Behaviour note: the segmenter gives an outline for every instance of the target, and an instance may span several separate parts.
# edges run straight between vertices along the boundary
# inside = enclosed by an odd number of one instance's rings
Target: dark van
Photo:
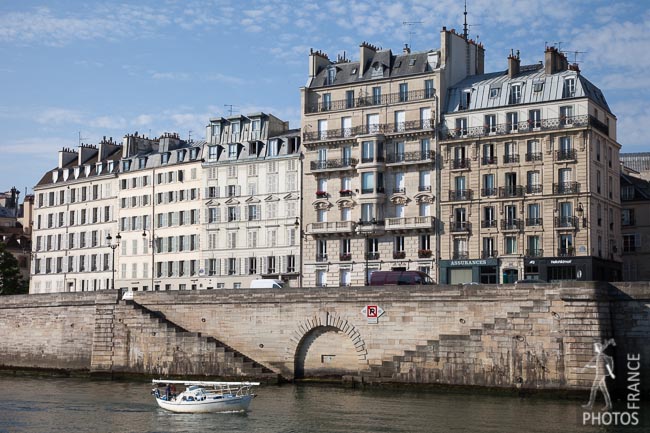
[[[369,284],[371,286],[396,285],[432,285],[436,283],[425,273],[418,271],[376,271],[371,273]]]

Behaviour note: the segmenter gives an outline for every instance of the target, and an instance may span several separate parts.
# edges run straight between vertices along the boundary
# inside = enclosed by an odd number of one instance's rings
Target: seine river
[[[649,431],[639,427],[583,427],[578,416],[581,401],[540,398],[522,398],[500,395],[474,395],[463,392],[348,389],[338,387],[285,385],[260,387],[249,411],[244,414],[173,414],[158,408],[150,393],[151,387],[148,383],[104,381],[77,379],[5,377],[0,376],[0,432],[270,432],[445,432],[486,432],[503,433],[536,432],[636,432]],[[648,416],[647,404],[644,416]]]

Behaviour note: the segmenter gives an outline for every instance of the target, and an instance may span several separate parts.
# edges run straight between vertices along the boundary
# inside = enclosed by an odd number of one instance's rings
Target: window
[[[362,143],[362,162],[372,162],[374,159],[374,142],[370,141],[365,141],[363,142]]]
[[[562,106],[564,107],[560,107],[560,121],[562,125],[572,125],[573,123],[573,107],[571,106]]]
[[[377,105],[381,104],[381,87],[373,87],[372,90],[372,103],[373,105]]]
[[[362,173],[362,194],[366,194],[374,192],[374,173],[372,172],[365,172],[367,173]]]
[[[500,94],[500,88],[498,87],[491,87],[490,90],[489,97],[492,98],[497,98]]]
[[[354,106],[354,92],[353,90],[349,90],[347,91],[346,92],[346,108],[353,108]]]
[[[218,147],[216,146],[209,146],[208,149],[208,159],[211,160],[216,160],[218,156]]]
[[[640,234],[624,234],[623,237],[623,252],[634,252],[638,250],[640,246]]]
[[[219,124],[212,124],[212,129],[211,133],[213,137],[217,137],[217,140],[220,136],[221,132],[221,125]]]
[[[635,223],[635,216],[634,209],[622,209],[621,217],[622,224],[623,226],[627,226],[634,225]]]
[[[336,69],[334,66],[330,66],[327,70],[327,85],[330,85],[334,83],[336,75]]]
[[[234,143],[230,143],[228,147],[228,157],[231,159],[236,159],[237,157],[238,144]]]
[[[233,140],[238,140],[240,131],[240,123],[237,121],[231,123],[231,135]]]
[[[506,236],[505,239],[505,253],[508,254],[517,254],[517,237],[515,236]]]
[[[458,118],[455,120],[455,124],[456,128],[455,129],[456,133],[458,136],[462,136],[467,135],[468,131],[468,127],[467,118],[463,117],[464,118]]]
[[[329,93],[325,93],[324,95],[323,93],[322,107],[322,111],[327,111],[331,110],[332,105],[331,100],[331,94]]]
[[[521,103],[521,84],[512,84],[510,89],[510,93],[509,104],[517,104]]]
[[[429,80],[425,80],[424,84],[425,90],[425,98],[432,98],[435,94],[434,81],[431,79],[427,79]]]
[[[255,257],[249,257],[248,260],[248,274],[251,275],[252,275],[257,273],[257,258]]]
[[[229,206],[227,209],[228,220],[229,222],[236,221],[238,218],[239,208],[234,206]]]
[[[404,102],[408,101],[409,94],[408,93],[408,83],[400,83],[399,88],[399,100],[400,102]]]
[[[494,174],[486,174],[484,175],[483,176],[483,186],[482,193],[481,195],[486,197],[496,195],[495,180],[494,182],[495,176]]]
[[[506,117],[507,129],[509,131],[516,131],[518,128],[518,113],[516,112],[508,112],[510,113],[506,113]]]
[[[529,114],[528,118],[529,128],[540,128],[541,126],[541,110],[537,109],[533,109],[535,110],[529,110]]]
[[[544,85],[544,81],[535,81],[533,84],[533,91],[536,92],[541,92],[543,89]]]
[[[575,78],[571,77],[572,78],[566,78],[564,82],[563,95],[564,98],[570,98],[575,96]]]
[[[496,214],[495,207],[493,206],[485,206],[483,209],[483,217],[482,226],[486,228],[491,227],[496,227]]]

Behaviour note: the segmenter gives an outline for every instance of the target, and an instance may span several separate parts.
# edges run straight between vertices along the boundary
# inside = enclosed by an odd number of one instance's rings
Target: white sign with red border
[[[368,323],[378,323],[378,318],[383,315],[384,311],[382,308],[377,305],[369,305],[371,304],[365,306],[360,312],[365,316]]]

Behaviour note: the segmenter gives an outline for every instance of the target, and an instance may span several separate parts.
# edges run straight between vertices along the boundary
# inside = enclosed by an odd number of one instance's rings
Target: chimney
[[[97,155],[98,151],[96,147],[91,145],[87,145],[81,144],[78,148],[78,165],[81,166],[88,162],[92,158]]]
[[[74,161],[77,159],[77,152],[76,152],[71,149],[67,148],[63,148],[63,149],[59,151],[58,160],[58,168],[61,169],[65,166]]]
[[[374,46],[365,42],[361,43],[360,45],[359,78],[363,77],[363,76],[367,69],[378,48]]]
[[[405,44],[403,49],[403,53],[405,54],[409,54],[411,53],[411,49],[408,44]]]
[[[548,46],[545,51],[545,73],[550,75],[559,72],[563,71],[568,69],[568,62],[566,56],[560,52],[558,50],[556,47]]]
[[[511,78],[519,74],[520,70],[520,58],[519,51],[517,51],[516,56],[511,49],[511,53],[508,57],[508,77]]]
[[[319,73],[322,68],[327,66],[332,63],[326,54],[320,51],[315,51],[312,49],[310,49],[309,74],[309,78],[314,78]]]

